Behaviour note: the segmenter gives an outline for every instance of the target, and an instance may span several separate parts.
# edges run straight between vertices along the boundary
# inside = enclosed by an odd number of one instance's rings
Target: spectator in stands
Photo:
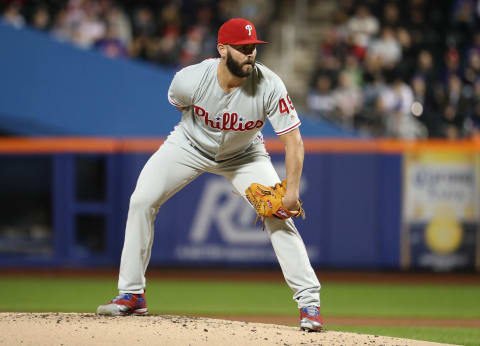
[[[66,41],[71,39],[72,35],[72,33],[68,24],[67,19],[67,12],[65,8],[59,10],[55,17],[52,29],[51,30],[52,35],[58,40],[62,41]]]
[[[426,22],[425,13],[425,9],[422,5],[418,7],[414,7],[409,9],[405,26],[412,38],[412,46],[418,49],[424,49],[427,41],[432,38],[427,37],[430,30]]]
[[[368,47],[359,45],[355,39],[353,34],[349,32],[347,32],[345,36],[345,41],[344,41],[347,47],[347,50],[348,54],[353,54],[359,61],[363,61],[367,53],[367,48]]]
[[[476,81],[480,78],[480,52],[476,50],[472,50],[469,56],[466,57],[465,67],[463,71],[463,79],[465,83],[472,87]]]
[[[87,6],[90,6],[90,1],[74,0],[69,0],[66,4],[64,8],[65,12],[65,16],[63,24],[68,30],[67,30],[70,34],[70,40],[73,40],[76,31],[84,19],[86,15],[85,11]]]
[[[43,5],[36,7],[33,13],[31,22],[33,27],[38,30],[41,30],[46,31],[50,29],[50,14],[47,7]]]
[[[426,79],[421,75],[417,75],[412,78],[411,83],[413,95],[413,101],[411,109],[411,113],[420,121],[424,124],[427,130],[429,135],[432,135],[438,131],[436,127],[437,125],[436,121],[436,117],[433,100],[432,89],[427,87]]]
[[[332,81],[336,80],[341,67],[341,62],[336,56],[328,54],[324,55],[320,54],[317,64],[317,67],[313,73],[313,76],[310,82],[310,89],[316,89],[318,86],[318,80],[319,76],[326,76]]]
[[[391,69],[395,67],[400,60],[402,56],[402,49],[400,44],[395,35],[395,33],[391,27],[384,27],[380,38],[371,40],[369,45],[367,54],[370,54],[376,56],[380,59],[381,63],[384,68]]]
[[[454,48],[449,48],[446,52],[444,56],[444,68],[441,75],[439,75],[439,78],[442,83],[447,84],[450,76],[454,74],[457,75],[461,75],[461,67],[460,62],[461,64],[460,56],[459,52]]]
[[[380,28],[378,19],[371,14],[369,8],[364,5],[359,5],[356,10],[355,15],[350,18],[347,23],[347,28],[350,32],[352,34],[353,42],[360,47],[365,48],[369,45],[370,39],[378,33]]]
[[[161,37],[169,36],[170,37],[179,37],[181,33],[182,21],[179,7],[176,3],[172,2],[163,7],[160,12],[159,31]]]
[[[364,83],[362,89],[362,94],[363,106],[359,113],[356,117],[355,126],[361,132],[375,136],[383,136],[385,131],[382,116],[378,114],[377,107],[378,99],[386,87],[383,74],[382,74],[380,69],[376,68],[374,63],[371,63],[372,66],[369,71],[363,77]]]
[[[413,45],[411,36],[408,30],[404,27],[399,26],[396,30],[396,36],[399,43],[401,47],[401,52],[402,57],[400,61],[398,61],[397,68],[402,75],[409,79],[414,73],[417,57],[418,53]]]
[[[453,5],[451,17],[451,26],[449,36],[451,44],[454,44],[457,49],[462,52],[467,48],[470,42],[472,42],[474,30],[475,21],[474,12],[474,0],[454,0]]]
[[[377,79],[376,78],[381,74],[383,79],[384,70],[384,66],[380,56],[379,55],[369,54],[369,56],[368,54],[363,62],[364,73],[365,75],[369,75],[371,80]]]
[[[180,32],[177,30],[171,29],[173,30],[166,30],[162,37],[158,38],[156,50],[156,57],[154,61],[162,65],[173,66],[177,66],[179,62],[180,48]]]
[[[115,38],[119,40],[123,45],[127,47],[131,45],[133,35],[131,23],[128,16],[122,8],[114,4],[113,4],[107,8],[105,15],[106,23],[108,27],[112,29],[115,33]]]
[[[384,120],[386,135],[390,137],[409,139],[423,138],[427,136],[427,131],[420,121],[411,114],[412,105],[414,101],[412,89],[408,84],[404,82],[400,76],[395,76],[392,84],[386,87],[381,93],[377,103],[377,110]]]
[[[194,27],[199,28],[202,35],[202,41],[200,53],[194,61],[199,62],[207,58],[216,57],[217,53],[217,37],[215,33],[216,31],[214,25],[214,15],[213,10],[211,6],[202,5],[198,10]]]
[[[9,4],[8,4],[4,10],[3,15],[3,19],[9,24],[17,28],[19,28],[23,27],[25,23],[25,19],[21,13],[22,9],[22,2],[20,1],[14,1]]]
[[[133,16],[132,22],[133,26],[133,31],[135,36],[146,37],[153,37],[156,31],[156,26],[154,21],[154,17],[152,9],[146,6],[141,6],[134,11]]]
[[[464,121],[469,115],[470,104],[471,100],[464,94],[462,80],[455,74],[451,74],[448,79],[448,83],[445,92],[442,116],[440,123],[441,131],[440,136],[450,139],[455,139],[464,136]]]
[[[205,32],[204,28],[196,26],[191,26],[188,30],[185,36],[181,45],[179,60],[180,66],[186,66],[194,63],[198,61],[202,55]]]
[[[456,140],[462,136],[462,128],[463,123],[461,117],[455,108],[449,105],[447,105],[443,111],[443,116],[440,123],[441,133],[444,138],[451,140]]]
[[[80,47],[85,48],[89,48],[93,46],[95,42],[103,38],[106,32],[106,25],[104,21],[100,19],[100,14],[97,7],[93,5],[89,5],[84,8],[84,14],[81,18],[77,26],[74,31],[73,36],[73,42]]]
[[[155,60],[155,53],[153,49],[153,38],[156,32],[156,26],[154,20],[154,16],[152,10],[148,7],[142,6],[135,9],[133,13],[132,24],[134,38],[130,47],[130,52],[131,56],[144,60]]]
[[[400,15],[400,10],[396,2],[387,2],[383,7],[383,15],[381,21],[381,26],[384,27],[389,27],[393,29],[396,29],[402,25]]]
[[[111,58],[123,58],[128,57],[128,51],[126,46],[119,37],[117,30],[117,26],[109,25],[107,27],[105,36],[96,41],[94,45],[94,48],[100,51],[105,55]]]
[[[177,66],[179,61],[181,39],[182,21],[179,6],[175,3],[170,3],[163,7],[160,12],[159,25],[159,36],[155,38],[154,55],[154,61],[162,65]]]
[[[434,64],[433,57],[430,51],[424,49],[419,52],[416,65],[414,69],[414,74],[422,77],[426,82],[427,86],[433,87],[434,82],[437,77]]]
[[[331,77],[326,74],[319,74],[316,79],[315,84],[315,88],[310,91],[307,99],[307,103],[310,111],[312,111],[314,115],[331,120],[336,120],[336,112],[337,108],[336,99],[333,93],[332,88],[332,84]]]
[[[333,92],[334,106],[335,104],[337,110],[335,115],[339,122],[349,128],[353,128],[354,126],[356,116],[360,111],[363,105],[362,95],[358,87],[352,79],[352,75],[345,70],[340,72],[338,80],[338,87]]]
[[[346,56],[349,52],[349,48],[345,43],[337,27],[333,27],[328,29],[322,42],[320,46],[320,60],[326,56],[332,56],[338,58],[342,62],[344,61]]]
[[[363,70],[358,60],[355,55],[351,54],[350,54],[346,56],[343,71],[345,72],[344,73],[348,74],[351,81],[353,85],[357,88],[358,88],[362,87],[363,83]]]

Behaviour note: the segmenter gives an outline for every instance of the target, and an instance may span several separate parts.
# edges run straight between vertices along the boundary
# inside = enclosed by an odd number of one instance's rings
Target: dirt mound
[[[117,346],[128,345],[210,345],[232,346],[263,345],[371,345],[445,345],[435,343],[387,337],[328,331],[317,333],[301,332],[298,328],[279,325],[233,321],[199,317],[176,316],[166,315],[154,315],[138,317],[105,317],[92,314],[62,313],[0,313],[0,345],[34,345],[38,346],[49,345],[65,346],[76,345],[113,345]]]

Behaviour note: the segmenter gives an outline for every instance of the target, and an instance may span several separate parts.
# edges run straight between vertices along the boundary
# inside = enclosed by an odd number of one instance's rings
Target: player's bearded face
[[[255,61],[256,51],[254,45],[245,45],[241,46],[234,46],[227,48],[227,54],[226,65],[230,72],[235,76],[241,78],[248,77],[252,72],[255,65]],[[241,60],[237,60],[233,55],[237,56],[241,58]],[[232,49],[236,51],[232,56]]]

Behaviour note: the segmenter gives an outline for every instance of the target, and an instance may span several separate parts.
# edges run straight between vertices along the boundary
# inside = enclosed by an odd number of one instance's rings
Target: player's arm
[[[287,188],[286,193],[283,199],[283,206],[289,210],[298,210],[299,190],[299,186],[303,168],[304,156],[304,150],[303,141],[298,127],[297,128],[287,133],[279,136],[285,148],[285,158],[286,172]]]
[[[185,68],[176,73],[170,85],[168,92],[168,99],[171,104],[178,110],[182,112],[185,109],[189,107],[193,104],[193,93],[194,87],[193,82],[191,76],[189,78],[187,68]]]
[[[304,151],[303,142],[300,134],[299,127],[301,123],[292,101],[287,92],[285,85],[278,76],[274,76],[271,80],[270,88],[271,92],[267,94],[268,98],[266,100],[267,107],[266,111],[269,121],[285,147],[285,157],[287,189],[283,201],[283,206],[287,209],[294,211],[298,210],[299,188],[300,180],[302,173],[304,157]]]

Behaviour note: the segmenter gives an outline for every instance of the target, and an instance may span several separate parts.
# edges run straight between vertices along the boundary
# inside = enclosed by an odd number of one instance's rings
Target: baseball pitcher
[[[159,208],[173,195],[204,172],[221,175],[230,181],[236,191],[252,204],[268,233],[286,281],[294,293],[293,297],[300,310],[300,329],[317,332],[323,328],[323,322],[319,312],[320,302],[320,284],[311,266],[305,246],[291,217],[305,216],[299,196],[299,185],[303,167],[304,151],[299,128],[301,124],[293,104],[281,79],[265,66],[256,61],[256,45],[267,43],[257,39],[255,27],[250,21],[240,18],[235,18],[223,23],[218,32],[218,50],[220,58],[205,60],[201,63],[186,67],[175,74],[168,93],[168,99],[182,114],[182,119],[163,144],[146,163],[139,176],[135,190],[131,196],[118,283],[119,295],[110,302],[97,308],[97,315],[144,315],[148,312],[145,297],[145,274],[150,258],[154,232],[154,221]],[[281,182],[265,148],[261,131],[268,119],[285,147],[286,179]]]

